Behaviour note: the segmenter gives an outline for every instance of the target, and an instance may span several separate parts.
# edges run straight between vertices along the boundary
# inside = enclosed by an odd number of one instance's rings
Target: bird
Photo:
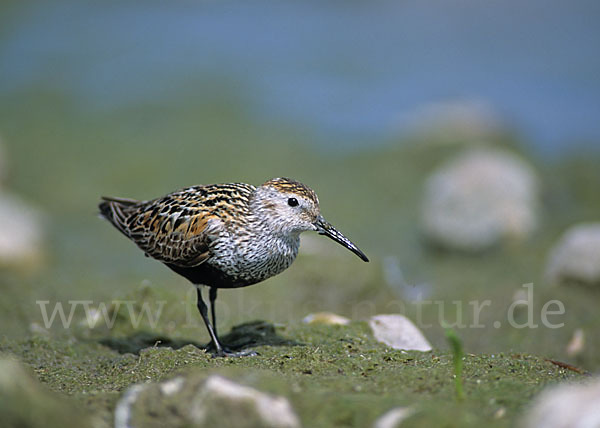
[[[290,266],[298,254],[300,243],[300,234],[306,231],[314,231],[329,238],[347,248],[365,262],[370,261],[365,254],[321,215],[318,197],[310,187],[290,178],[272,178],[259,186],[242,183],[231,183],[191,186],[151,200],[139,200],[104,196],[99,206],[100,214],[142,250],[146,256],[160,261],[173,271],[189,280],[197,288],[197,307],[208,331],[215,356],[244,356],[244,352],[232,352],[221,344],[217,334],[215,308],[218,290],[250,286],[280,273]],[[208,309],[202,297],[203,287],[208,287],[212,322],[208,319]]]

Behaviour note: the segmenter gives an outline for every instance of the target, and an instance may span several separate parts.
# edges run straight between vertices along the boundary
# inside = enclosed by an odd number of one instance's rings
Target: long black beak
[[[354,253],[364,261],[368,262],[369,260],[365,254],[353,243],[340,232],[336,229],[321,216],[319,216],[314,224],[318,233],[326,236],[330,238],[336,242],[342,245]]]

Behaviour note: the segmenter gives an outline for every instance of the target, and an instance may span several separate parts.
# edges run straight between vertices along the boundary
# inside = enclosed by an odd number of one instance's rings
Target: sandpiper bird
[[[301,183],[287,178],[274,178],[257,187],[242,183],[235,183],[192,186],[149,201],[104,197],[99,207],[102,216],[141,248],[146,255],[162,262],[175,272],[185,277],[197,287],[197,305],[218,356],[235,355],[220,344],[216,331],[215,302],[218,289],[244,287],[260,282],[283,271],[291,265],[298,252],[300,241],[299,234],[305,231],[315,231],[332,239],[349,249],[367,263],[368,259],[360,249],[321,216],[318,198],[313,190]],[[212,323],[208,319],[207,307],[202,298],[201,285],[209,287]]]

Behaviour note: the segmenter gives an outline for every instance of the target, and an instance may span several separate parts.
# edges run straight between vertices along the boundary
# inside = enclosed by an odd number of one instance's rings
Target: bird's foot
[[[220,345],[216,347],[213,342],[210,342],[205,348],[207,352],[212,353],[213,358],[222,357],[238,357],[255,356],[259,355],[257,352],[249,349],[244,349],[235,351],[225,346]]]
[[[237,351],[233,351],[226,348],[221,349],[213,353],[213,358],[224,357],[232,357],[234,358],[255,356],[260,355],[255,351],[249,349]]]

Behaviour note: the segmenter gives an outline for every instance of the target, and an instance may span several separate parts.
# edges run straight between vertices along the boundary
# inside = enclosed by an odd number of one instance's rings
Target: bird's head
[[[253,203],[262,219],[273,230],[286,235],[296,236],[305,231],[315,231],[332,239],[352,251],[364,261],[368,261],[366,255],[353,243],[324,219],[320,212],[318,197],[315,192],[306,185],[288,178],[275,178],[266,182],[257,189]]]

